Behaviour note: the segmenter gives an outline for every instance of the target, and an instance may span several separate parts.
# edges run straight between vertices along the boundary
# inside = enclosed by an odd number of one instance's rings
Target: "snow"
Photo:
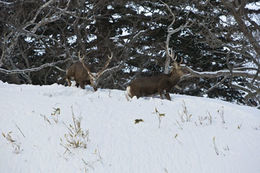
[[[84,90],[74,87],[67,87],[55,84],[48,86],[16,85],[0,82],[0,156],[0,173],[17,173],[21,172],[32,173],[38,172],[59,173],[80,173],[84,172],[107,173],[191,173],[228,173],[232,172],[241,173],[260,173],[260,111],[254,108],[234,104],[213,99],[171,94],[172,101],[162,100],[157,97],[150,97],[138,99],[134,98],[128,101],[125,95],[125,91],[102,89],[95,92],[89,86]],[[90,134],[86,137],[78,133],[74,139],[81,141],[87,148],[71,148],[66,138],[73,126],[73,114],[76,119],[81,119],[80,124],[81,130]],[[139,119],[139,123],[134,122]]]

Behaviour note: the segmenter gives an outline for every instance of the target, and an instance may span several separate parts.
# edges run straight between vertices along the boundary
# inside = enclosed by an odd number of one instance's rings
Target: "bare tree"
[[[47,35],[44,33],[49,32],[47,25],[52,25],[61,20],[63,15],[73,14],[76,16],[75,12],[68,10],[71,6],[71,0],[64,2],[53,0],[48,1],[15,1],[8,3],[0,3],[1,13],[0,21],[3,25],[1,35],[1,46],[0,69],[0,73],[15,75],[18,79],[15,83],[19,83],[18,81],[19,76],[26,80],[25,83],[32,83],[33,77],[31,72],[36,72],[44,70],[47,68],[52,68],[64,73],[64,70],[56,65],[62,65],[67,63],[72,54],[69,49],[67,41],[61,41],[61,38],[56,38],[49,34]],[[35,59],[34,64],[32,63],[32,59]],[[51,45],[54,48],[50,49]]]
[[[207,79],[222,78],[216,83],[205,91],[207,94],[216,88],[221,86],[224,82],[229,81],[229,86],[244,93],[246,104],[255,106],[260,104],[260,73],[259,75],[260,67],[260,51],[259,24],[252,17],[259,12],[256,10],[249,9],[245,6],[250,2],[246,1],[240,1],[236,0],[232,1],[227,1],[223,0],[222,2],[224,9],[229,12],[225,15],[223,14],[221,21],[224,25],[218,25],[221,33],[214,33],[212,29],[204,27],[209,23],[203,23],[199,24],[209,33],[206,37],[205,42],[213,48],[215,52],[223,54],[225,57],[227,68],[219,71],[196,71],[184,65],[183,69],[190,73],[182,79],[185,80],[192,78],[203,78]],[[223,38],[226,40],[230,40],[227,44],[219,39],[220,34],[223,34]],[[208,0],[207,4],[203,4],[204,6],[215,7]],[[224,52],[217,49],[218,47],[225,47]],[[239,82],[234,79],[239,79]]]

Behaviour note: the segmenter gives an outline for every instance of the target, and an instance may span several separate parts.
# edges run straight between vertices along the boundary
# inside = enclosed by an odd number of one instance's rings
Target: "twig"
[[[18,126],[16,123],[15,125],[23,136],[25,139],[25,135],[24,134]]]
[[[216,145],[215,139],[215,135],[213,138],[213,141],[214,149],[217,155],[219,155],[219,153],[218,149]]]
[[[222,80],[210,88],[206,91],[207,94],[220,85],[230,76],[225,76]]]

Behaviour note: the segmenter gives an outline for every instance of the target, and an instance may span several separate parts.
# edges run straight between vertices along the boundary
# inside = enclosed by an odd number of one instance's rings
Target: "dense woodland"
[[[129,1],[125,0],[0,0],[0,80],[11,83],[22,84],[46,85],[56,83],[67,85],[64,77],[66,69],[74,62],[78,61],[80,53],[93,72],[96,72],[103,68],[108,59],[108,55],[114,54],[105,72],[100,77],[99,88],[108,88],[125,89],[131,79],[141,76],[148,76],[160,73],[167,73],[167,44],[178,58],[183,58],[182,68],[187,72],[178,85],[179,87],[171,89],[173,93],[177,93],[198,96],[207,96],[211,98],[219,98],[223,100],[260,107],[260,4],[252,0],[154,0],[147,1],[139,0]]]

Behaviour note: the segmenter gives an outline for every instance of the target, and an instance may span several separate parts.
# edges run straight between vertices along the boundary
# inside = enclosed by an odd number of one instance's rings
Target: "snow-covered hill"
[[[86,172],[105,173],[250,173],[260,173],[260,111],[249,107],[236,105],[218,100],[180,95],[171,95],[173,101],[163,100],[156,98],[145,98],[126,100],[125,91],[100,89],[95,93],[89,88],[84,90],[73,87],[65,87],[61,85],[41,86],[7,84],[0,81],[0,173],[82,173]]]

